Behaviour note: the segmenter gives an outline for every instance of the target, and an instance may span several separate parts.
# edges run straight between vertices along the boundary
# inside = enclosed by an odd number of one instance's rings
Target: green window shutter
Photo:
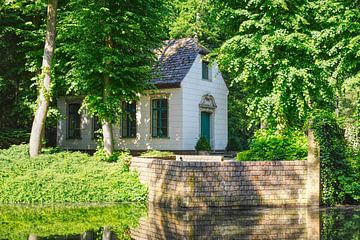
[[[168,100],[166,99],[155,99],[153,100],[152,101],[152,137],[167,137],[168,135]]]
[[[136,137],[136,102],[130,103],[123,102],[123,110],[124,112],[122,116],[122,137]]]

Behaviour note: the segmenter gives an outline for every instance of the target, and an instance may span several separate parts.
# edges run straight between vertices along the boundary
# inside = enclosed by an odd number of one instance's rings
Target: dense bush
[[[0,239],[16,240],[21,239],[28,239],[29,233],[36,235],[39,239],[65,239],[65,236],[70,237],[72,235],[82,235],[86,231],[90,231],[96,233],[98,240],[102,235],[102,231],[105,226],[110,227],[111,231],[116,234],[117,239],[131,239],[130,234],[130,227],[136,226],[140,217],[147,213],[144,205],[122,204],[121,205],[103,206],[48,206],[2,206],[0,209]]]
[[[286,130],[285,132],[279,133],[274,130],[270,129],[261,129],[256,132],[254,136],[250,141],[250,150],[239,152],[237,156],[237,160],[242,161],[280,160],[301,160],[306,158],[307,154],[307,140],[306,136],[302,132],[294,130]]]
[[[50,203],[79,202],[142,202],[146,201],[147,192],[146,187],[140,184],[137,174],[129,171],[127,163],[121,158],[118,162],[108,163],[110,162],[98,161],[95,157],[79,152],[57,152],[53,150],[49,150],[38,157],[34,158],[28,158],[28,145],[13,146],[6,150],[0,150],[0,203]]]
[[[321,174],[321,189],[322,203],[326,205],[333,205],[343,203],[352,203],[360,201],[360,180],[359,167],[360,159],[357,151],[352,150],[346,154],[346,144],[344,136],[344,131],[340,126],[336,118],[332,113],[325,111],[319,111],[314,113],[311,126],[314,131],[316,139],[320,146]]]
[[[29,142],[30,134],[28,131],[20,129],[1,129],[0,132],[0,149],[3,149],[8,148],[12,145],[15,145],[27,143]]]
[[[211,146],[208,140],[204,137],[200,137],[195,147],[196,150],[199,151],[211,151]]]

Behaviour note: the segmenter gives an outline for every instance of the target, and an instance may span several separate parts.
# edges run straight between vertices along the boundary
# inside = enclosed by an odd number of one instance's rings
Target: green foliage
[[[21,144],[28,143],[30,137],[30,133],[27,131],[20,129],[1,129],[0,132],[0,149],[2,149],[10,147],[12,145],[16,145]]]
[[[344,137],[344,130],[341,128],[333,114],[327,111],[318,111],[313,114],[311,127],[314,131],[316,139],[320,146],[321,172],[321,191],[322,203],[326,205],[333,205],[341,203],[350,203],[355,201],[359,201],[360,186],[359,184],[360,180],[359,175],[359,160],[355,155],[353,159],[346,159],[346,143]]]
[[[250,150],[239,152],[237,156],[237,160],[242,161],[254,161],[277,160],[302,160],[306,158],[307,154],[307,138],[302,132],[294,130],[287,130],[284,132],[280,133],[275,130],[270,129],[266,130],[259,130],[255,133],[254,137],[250,142]]]
[[[250,150],[246,150],[239,152],[236,156],[236,160],[241,161],[254,161],[258,159],[255,159],[254,154],[251,150]]]
[[[145,152],[140,155],[140,157],[150,158],[154,158],[161,157],[159,158],[171,157],[175,157],[175,154],[173,152],[163,151],[153,150],[149,150]]]
[[[56,203],[75,202],[79,203],[84,202],[142,202],[146,201],[147,194],[146,187],[140,184],[137,173],[129,172],[128,163],[128,158],[120,159],[115,163],[99,161],[95,158],[83,153],[75,152],[54,152],[49,151],[36,158],[28,158],[28,145],[18,145],[6,150],[0,150],[0,203]]]
[[[360,213],[359,208],[348,208],[328,208],[320,212],[321,218],[321,240],[336,240],[340,239],[357,240],[359,237],[359,229]]]
[[[248,127],[251,120],[247,114],[247,110],[246,97],[247,86],[242,84],[235,84],[230,86],[229,86],[228,109],[228,133],[229,137],[228,148],[230,150],[241,151],[245,150],[249,148],[249,141],[252,137],[254,133],[255,127]]]
[[[0,128],[15,128],[30,129],[32,118],[32,109],[35,103],[37,93],[35,85],[35,78],[40,69],[42,50],[43,50],[44,32],[43,26],[46,14],[46,4],[31,0],[32,1],[8,1],[0,0],[0,96]]]
[[[234,29],[238,29],[232,38],[228,40],[216,51],[217,59],[223,72],[229,73],[233,84],[247,85],[245,101],[248,103],[247,112],[254,124],[265,123],[270,127],[275,127],[282,129],[288,126],[302,126],[312,108],[331,105],[333,97],[333,91],[323,70],[316,60],[317,52],[309,23],[311,17],[308,11],[307,1],[227,1],[222,12],[227,21],[232,20]]]
[[[175,39],[187,37],[192,37],[196,36],[201,42],[210,47],[219,46],[223,37],[218,24],[214,24],[217,16],[216,7],[211,0],[177,0],[169,2],[171,12],[170,25],[168,22],[169,28],[169,32],[170,38]]]
[[[102,236],[102,230],[105,226],[109,226],[112,232],[115,233],[118,239],[131,239],[129,235],[129,229],[136,226],[140,217],[146,213],[146,206],[138,205],[124,204],[122,205],[113,205],[107,206],[103,205],[83,206],[71,206],[73,205],[63,206],[58,205],[52,206],[0,206],[0,239],[16,240],[21,239],[28,239],[29,234],[33,234],[41,238],[45,238],[57,236],[65,236],[78,235],[82,234],[86,231],[96,232],[97,236]]]
[[[155,54],[153,50],[159,48],[163,34],[162,24],[164,7],[163,0],[157,0],[143,1],[139,0],[129,1],[124,0],[118,1],[76,0],[69,2],[64,11],[59,13],[59,18],[57,46],[57,57],[59,61],[57,67],[56,74],[59,84],[66,90],[65,94],[80,95],[85,97],[83,104],[89,114],[96,116],[99,120],[113,123],[118,122],[121,117],[121,106],[120,101],[131,101],[138,98],[140,93],[148,86],[148,82],[151,77],[152,66],[155,60]]]
[[[199,138],[196,145],[195,144],[195,149],[198,151],[211,151],[211,146],[207,138],[206,138],[202,136],[202,137]]]
[[[104,149],[103,148],[98,146],[96,151],[94,154],[94,158],[100,161],[111,162],[116,162],[120,160],[128,167],[129,167],[131,160],[131,156],[129,152],[125,151],[114,151],[112,155],[111,156],[107,156]]]

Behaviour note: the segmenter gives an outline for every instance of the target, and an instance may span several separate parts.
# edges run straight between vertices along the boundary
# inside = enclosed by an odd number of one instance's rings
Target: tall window
[[[202,79],[209,80],[209,63],[205,61],[202,61]]]
[[[168,135],[168,100],[166,99],[155,99],[153,100],[152,101],[152,137],[167,137]]]
[[[122,119],[122,137],[135,137],[136,135],[136,102],[130,103],[123,102],[123,111],[124,111]]]
[[[68,106],[68,135],[67,135],[69,139],[79,139],[81,138],[80,131],[81,120],[79,112],[81,105],[80,103],[70,103]]]
[[[98,139],[102,136],[99,135],[101,135],[99,131],[101,128],[101,124],[98,118],[94,116],[92,119],[92,129],[93,139]]]

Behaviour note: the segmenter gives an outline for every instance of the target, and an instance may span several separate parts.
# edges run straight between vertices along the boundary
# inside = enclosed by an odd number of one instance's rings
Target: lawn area
[[[123,156],[116,162],[107,162],[98,160],[97,158],[84,153],[61,151],[53,149],[48,149],[38,157],[34,158],[29,158],[28,153],[28,145],[17,145],[5,150],[0,150],[0,203],[57,203],[118,202],[145,202],[147,197],[147,188],[139,182],[137,173],[129,171],[128,164],[130,160]]]

